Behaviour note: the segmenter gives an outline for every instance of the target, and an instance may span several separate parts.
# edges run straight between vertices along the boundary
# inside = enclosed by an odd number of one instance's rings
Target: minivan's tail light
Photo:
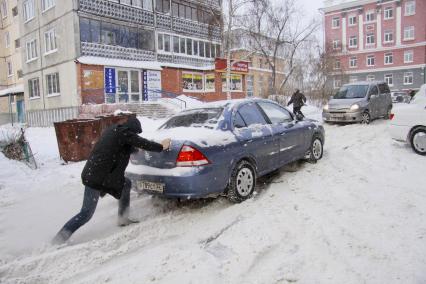
[[[395,114],[391,113],[389,119],[390,117],[390,121],[391,120],[394,118]]]
[[[176,161],[176,165],[182,167],[200,166],[210,164],[209,160],[203,155],[200,151],[193,147],[185,145],[183,145],[179,153]]]

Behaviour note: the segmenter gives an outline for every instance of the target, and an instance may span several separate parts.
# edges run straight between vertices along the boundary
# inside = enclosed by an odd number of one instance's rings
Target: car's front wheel
[[[414,130],[411,135],[410,142],[413,149],[415,153],[422,155],[426,155],[426,128],[423,128],[423,127]]]
[[[239,203],[251,197],[254,191],[256,183],[256,174],[254,168],[250,162],[244,160],[239,162],[232,172],[230,180],[227,191],[227,196],[230,201],[235,203]]]
[[[323,154],[323,143],[321,139],[317,137],[314,137],[312,141],[310,149],[307,157],[309,162],[314,163],[315,163],[322,158]]]
[[[369,124],[371,121],[371,117],[369,113],[370,112],[364,111],[366,112],[362,113],[361,118],[361,123],[364,124]]]

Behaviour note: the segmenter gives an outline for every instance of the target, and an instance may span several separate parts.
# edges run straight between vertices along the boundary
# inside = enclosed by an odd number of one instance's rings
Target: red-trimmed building
[[[426,0],[368,0],[342,1],[324,0],[325,6],[322,10],[324,14],[324,33],[326,50],[333,58],[333,71],[329,80],[335,89],[347,82],[352,82],[370,80],[382,80],[387,82],[392,90],[403,90],[418,89],[426,80],[425,70],[426,66]]]

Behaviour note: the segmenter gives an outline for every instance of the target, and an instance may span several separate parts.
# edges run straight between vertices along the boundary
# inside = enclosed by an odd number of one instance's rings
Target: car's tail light
[[[199,166],[206,165],[210,163],[208,159],[198,150],[190,146],[184,145],[181,149],[179,153],[176,161],[176,165],[182,167]]]
[[[391,113],[389,119],[390,117],[390,121],[391,120],[394,118],[395,114]]]

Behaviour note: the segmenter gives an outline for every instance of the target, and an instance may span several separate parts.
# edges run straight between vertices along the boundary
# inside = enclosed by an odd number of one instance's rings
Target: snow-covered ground
[[[80,209],[83,192],[80,175],[84,162],[64,165],[59,161],[54,128],[29,128],[27,134],[40,168],[34,171],[22,164],[8,160],[0,153],[0,283],[264,283],[426,283],[426,277],[426,162],[425,157],[414,154],[408,146],[393,142],[387,132],[388,121],[378,120],[369,125],[326,125],[325,155],[318,164],[301,164],[261,180],[254,198],[240,204],[231,204],[224,198],[179,203],[145,195],[132,195],[131,206],[132,214],[142,222],[122,229],[116,226],[117,203],[111,196],[101,199],[93,219],[73,235],[70,245],[59,247],[49,245],[49,241],[66,221]],[[152,129],[162,122],[142,119],[144,131]],[[302,109],[310,117],[320,118],[320,112],[313,107]]]

